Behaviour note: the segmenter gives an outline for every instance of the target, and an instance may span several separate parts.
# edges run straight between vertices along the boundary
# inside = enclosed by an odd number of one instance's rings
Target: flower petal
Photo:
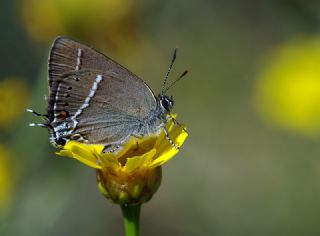
[[[97,169],[101,169],[102,168],[100,164],[99,165],[100,162],[96,155],[94,155],[94,151],[96,148],[100,148],[99,145],[90,145],[77,142],[73,141],[69,141],[63,148],[63,149],[56,153],[57,155],[70,157],[76,159],[90,167]]]
[[[163,130],[158,136],[152,135],[141,138],[131,137],[118,152],[112,153],[103,153],[104,146],[95,144],[85,144],[74,141],[70,141],[56,154],[69,157],[76,159],[90,167],[97,169],[110,168],[116,171],[122,171],[128,173],[144,168],[151,169],[160,166],[169,160],[180,151],[173,147],[168,140]],[[184,128],[174,123],[172,119],[165,125],[168,131],[171,139],[177,146],[181,147],[188,135]],[[177,115],[173,115],[174,119]]]
[[[117,169],[121,168],[121,165],[119,161],[118,160],[118,156],[112,153],[102,153],[102,151],[98,152],[96,152],[96,154],[98,158],[101,162],[101,166],[105,167],[109,167],[113,169]]]
[[[158,156],[152,163],[150,166],[152,168],[162,165],[166,162],[168,161],[180,151],[178,150],[171,145],[167,140],[166,140],[161,143],[157,149],[157,153],[156,156]],[[172,141],[178,146],[181,147],[184,142],[188,136],[188,133],[183,130],[182,127],[177,127],[170,133]]]
[[[136,170],[139,168],[147,167],[147,168],[151,165],[152,161],[153,158],[156,153],[156,149],[151,149],[151,150],[144,154],[139,156],[137,156],[130,158],[127,159],[127,162],[123,169],[126,172],[131,172]]]

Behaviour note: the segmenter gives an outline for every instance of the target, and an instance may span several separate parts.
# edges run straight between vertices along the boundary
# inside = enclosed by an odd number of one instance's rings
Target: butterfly
[[[44,117],[44,122],[30,125],[44,127],[48,129],[50,133],[49,141],[55,146],[62,146],[70,140],[92,144],[99,144],[104,145],[104,152],[113,152],[122,145],[132,136],[141,138],[151,134],[157,135],[163,130],[172,146],[179,148],[171,139],[166,127],[167,122],[171,119],[180,125],[170,114],[174,104],[173,98],[165,95],[167,90],[187,73],[187,70],[176,80],[166,87],[167,79],[176,58],[177,49],[175,49],[169,68],[164,81],[161,93],[157,97],[145,82],[127,69],[108,57],[85,45],[65,37],[57,37],[52,44],[48,60],[48,79],[49,89],[47,115],[42,115],[30,109],[27,110],[36,115]]]

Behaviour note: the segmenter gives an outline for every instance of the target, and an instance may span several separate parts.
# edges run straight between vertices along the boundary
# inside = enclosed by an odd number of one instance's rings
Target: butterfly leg
[[[180,149],[180,147],[176,145],[170,137],[169,133],[166,127],[164,126],[163,128],[167,139],[174,148],[178,150]]]
[[[184,132],[187,132],[186,128],[172,116],[171,115],[167,116],[167,119],[166,117],[167,121],[171,119],[173,122],[182,128]]]
[[[109,153],[107,152],[113,153],[120,148],[120,145],[110,144],[106,145],[105,145],[103,150],[101,151],[104,153]]]

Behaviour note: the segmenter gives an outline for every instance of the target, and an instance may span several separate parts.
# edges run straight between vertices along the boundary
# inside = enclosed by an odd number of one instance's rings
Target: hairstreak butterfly
[[[176,80],[168,86],[166,86],[167,79],[176,57],[176,49],[164,81],[161,93],[156,97],[152,91],[146,83],[131,72],[113,60],[85,45],[64,37],[58,37],[54,41],[49,54],[48,65],[48,77],[49,90],[47,114],[41,115],[33,110],[27,109],[36,115],[44,117],[44,123],[29,125],[45,127],[50,131],[50,142],[55,146],[64,145],[67,141],[72,140],[92,144],[101,144],[105,146],[104,152],[113,151],[122,145],[130,136],[143,137],[152,134],[157,134],[163,129],[168,140],[174,147],[178,148],[171,139],[165,125],[171,119],[177,123],[170,113],[174,103],[172,98],[165,95],[168,89],[187,73],[187,70]]]

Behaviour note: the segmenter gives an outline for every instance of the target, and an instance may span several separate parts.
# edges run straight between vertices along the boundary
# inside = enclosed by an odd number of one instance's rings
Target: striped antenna
[[[165,93],[177,82],[185,76],[188,72],[188,70],[185,70],[177,79],[172,82],[169,86],[164,89],[164,93]]]
[[[169,74],[170,74],[172,68],[177,56],[177,52],[178,48],[175,48],[174,51],[171,61],[170,65],[169,66],[168,70],[165,76],[161,91],[161,95],[165,95],[164,94],[166,90],[167,89],[165,89]]]

